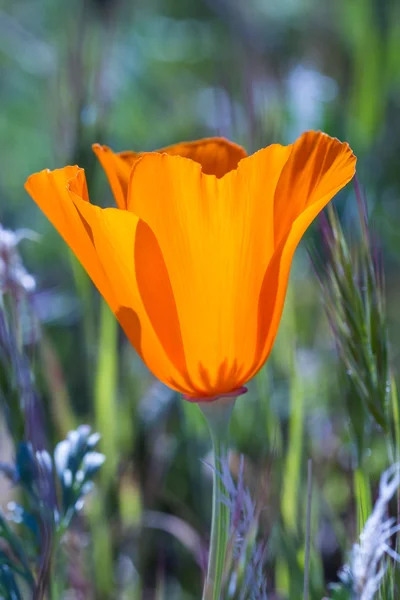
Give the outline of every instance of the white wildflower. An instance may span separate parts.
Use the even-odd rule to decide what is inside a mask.
[[[22,263],[21,259],[18,252],[18,245],[22,239],[37,239],[37,235],[29,230],[18,230],[15,232],[4,229],[0,224],[0,294],[10,290],[28,292],[32,292],[35,288],[35,280],[26,270]]]
[[[394,464],[382,475],[379,488],[379,495],[372,513],[368,519],[360,536],[359,543],[354,545],[352,550],[350,564],[345,566],[341,574],[342,580],[348,580],[351,573],[353,591],[357,600],[372,600],[379,588],[387,567],[387,555],[399,563],[400,557],[390,546],[390,538],[400,530],[400,526],[394,518],[388,517],[388,505],[400,485],[400,464]]]

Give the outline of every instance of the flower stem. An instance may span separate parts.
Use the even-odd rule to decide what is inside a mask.
[[[222,477],[222,463],[227,458],[229,422],[236,396],[220,398],[210,403],[198,403],[208,423],[212,442],[214,462],[212,518],[210,546],[207,574],[203,594],[203,600],[220,600],[223,580],[226,552],[229,533],[229,523],[230,517],[229,508],[223,499],[227,494]]]

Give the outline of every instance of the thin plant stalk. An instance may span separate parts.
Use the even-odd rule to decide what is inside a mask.
[[[356,503],[357,521],[357,535],[359,535],[363,530],[367,520],[372,511],[372,503],[370,483],[369,476],[366,470],[365,462],[364,464],[355,468],[354,473],[354,491]]]
[[[287,375],[289,379],[289,400],[290,404],[289,413],[289,420],[288,441],[283,479],[283,486],[281,508],[284,526],[288,532],[295,533],[298,529],[300,504],[292,499],[297,498],[297,492],[301,484],[301,477],[302,455],[304,451],[304,440],[305,396],[304,383],[300,375],[296,354],[297,318],[295,306],[295,301],[293,288],[289,286],[281,332],[281,341],[279,346],[283,368],[287,369]]]
[[[215,600],[220,597],[224,568],[229,531],[229,509],[223,501],[225,492],[225,488],[220,475],[219,471],[222,460],[226,457],[226,444],[215,436],[213,436],[213,453],[215,466],[213,476],[213,495],[212,518],[209,560],[206,587],[205,600]]]
[[[310,553],[311,547],[311,513],[312,491],[312,459],[308,459],[307,482],[307,502],[306,525],[306,539],[305,550],[304,573],[304,589],[303,594],[304,600],[308,600],[309,596]]]
[[[203,600],[220,600],[222,588],[227,547],[229,535],[230,513],[226,501],[227,493],[222,476],[222,462],[227,459],[229,423],[236,396],[234,397],[225,397],[209,403],[198,403],[207,421],[210,432],[214,460],[212,517],[210,547],[207,574],[203,594]]]

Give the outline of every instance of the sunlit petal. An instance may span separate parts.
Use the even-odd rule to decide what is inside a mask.
[[[147,153],[132,170],[128,209],[148,223],[156,236],[166,263],[177,307],[188,370],[191,379],[204,395],[229,391],[242,384],[242,377],[253,363],[257,334],[257,311],[259,294],[265,271],[274,250],[272,235],[273,215],[273,192],[284,165],[290,154],[290,149],[280,146],[271,146],[240,162],[239,168],[220,179],[203,173],[198,165],[186,159]],[[154,295],[159,298],[159,293],[155,287]]]

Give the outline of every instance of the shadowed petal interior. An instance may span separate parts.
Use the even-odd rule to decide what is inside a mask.
[[[200,164],[204,173],[221,177],[228,172],[236,168],[240,160],[248,155],[246,151],[240,146],[223,138],[208,138],[191,142],[183,142],[157,150],[156,153],[165,153],[170,155],[186,157]],[[135,163],[146,153],[129,151],[114,153],[109,147],[94,144],[93,149],[108,177],[118,207],[126,210],[126,203],[130,171]]]

